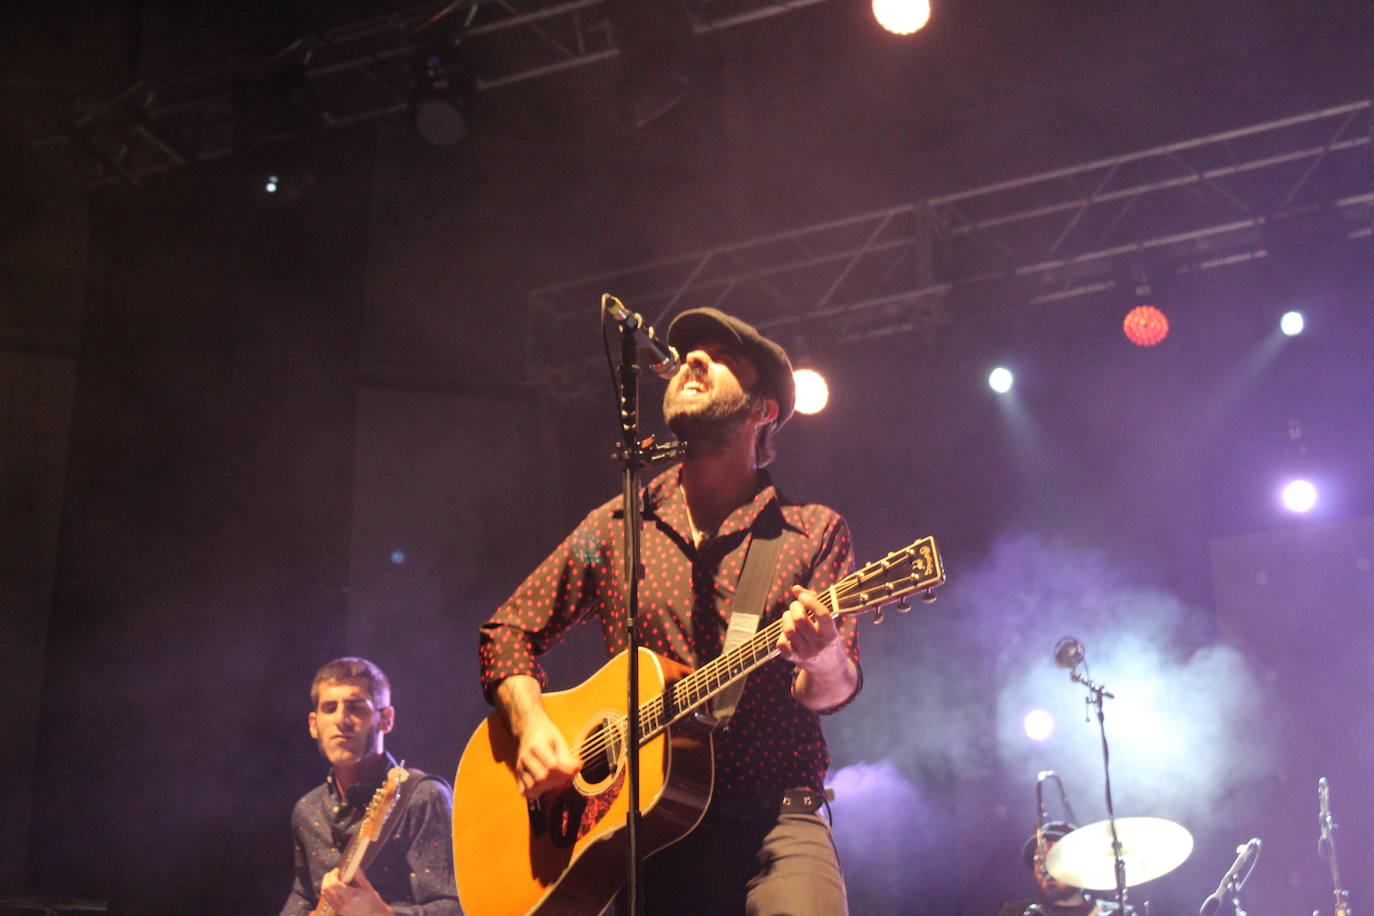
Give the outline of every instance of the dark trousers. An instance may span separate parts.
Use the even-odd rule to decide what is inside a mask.
[[[709,812],[706,820],[682,840],[658,852],[644,862],[644,916],[844,916],[847,912],[845,887],[828,822],[817,813],[781,814],[769,819],[714,819]]]

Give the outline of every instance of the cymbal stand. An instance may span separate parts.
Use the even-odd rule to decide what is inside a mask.
[[[1095,711],[1100,731],[1104,774],[1105,799],[1111,838],[1116,885],[1115,898],[1121,914],[1127,914],[1125,864],[1121,854],[1123,849],[1117,834],[1110,778],[1110,754],[1105,728],[1103,698],[1115,698],[1113,694],[1078,671],[1076,666],[1071,672],[1071,679],[1087,688],[1088,694],[1084,703]]]
[[[1338,825],[1333,821],[1329,804],[1329,782],[1323,777],[1318,780],[1321,831],[1318,842],[1318,854],[1327,861],[1330,869],[1333,887],[1334,903],[1333,916],[1352,916],[1349,904],[1349,892],[1342,886],[1336,849],[1335,834]],[[1316,916],[1318,911],[1313,911]]]

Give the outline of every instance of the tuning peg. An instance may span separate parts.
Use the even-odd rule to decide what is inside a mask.
[[[936,600],[937,596],[933,589],[927,589],[922,596],[922,601],[927,604],[932,603]]]
[[[876,609],[873,620],[875,625],[883,623],[884,617],[884,608],[880,606]]]
[[[908,599],[904,597],[899,601],[895,605],[897,611],[904,614],[910,612],[911,607]]]

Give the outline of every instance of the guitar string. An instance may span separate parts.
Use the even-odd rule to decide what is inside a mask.
[[[724,656],[719,656],[671,686],[679,711],[694,708],[744,673],[761,664],[773,654],[777,637],[781,631],[781,619],[770,624],[741,646]],[[884,574],[915,555],[915,544],[865,567],[833,585],[818,597],[830,613],[861,610],[876,601],[862,588],[866,581]],[[604,723],[595,733],[579,744],[579,759],[586,763],[606,750],[610,742],[616,741],[618,761],[624,738],[624,725],[628,717],[620,714],[612,723]],[[641,726],[648,720],[649,727],[643,727],[641,740],[647,740],[669,723],[661,721],[664,714],[663,693],[639,707]],[[891,597],[900,579],[887,579],[876,589],[878,601]],[[840,603],[857,590],[860,601],[856,609],[844,609]],[[913,583],[903,594],[917,590],[920,577],[913,575],[903,577]],[[766,645],[768,650],[760,656],[756,650]],[[699,682],[705,682],[703,691],[695,688]],[[746,658],[749,662],[741,667]]]
[[[717,657],[670,687],[680,711],[694,708],[744,673],[771,657],[782,629],[781,619],[771,623],[729,654]],[[909,551],[898,551],[834,584],[818,596],[823,607],[831,614],[846,611],[841,603],[857,590],[861,598],[866,597],[862,587],[865,581],[886,572],[909,555]],[[624,724],[628,716],[616,716],[613,724],[605,723],[579,745],[579,759],[585,764],[603,753],[614,741],[616,748],[614,759],[619,758],[624,739]],[[640,706],[642,740],[647,740],[669,723],[661,721],[664,715],[663,694]],[[896,584],[890,580],[881,587],[883,594],[891,594]],[[760,654],[758,650],[766,646],[766,651]],[[867,605],[862,600],[859,609]]]
[[[681,708],[692,708],[706,698],[696,699],[689,687],[686,698],[680,695],[689,682],[715,679],[723,667],[733,669],[747,656],[752,660],[761,646],[767,645],[767,655],[771,655],[782,627],[781,619],[770,623],[743,644],[724,656],[719,656],[669,687],[678,699],[690,701],[690,707],[685,704]],[[612,739],[619,745],[624,743],[622,726],[628,717],[619,714],[615,719],[613,739],[605,723],[579,747],[579,756],[584,763],[601,754]],[[648,740],[667,724],[660,721],[663,716],[663,698],[661,694],[640,706],[640,718],[642,730],[642,740]],[[834,613],[835,608],[831,607],[829,612]],[[615,757],[619,758],[619,746]]]
[[[760,664],[773,654],[782,626],[781,619],[771,623],[731,653],[714,659],[671,686],[679,711],[694,708],[745,672]],[[867,566],[833,585],[818,597],[829,613],[859,610],[873,603],[862,587],[865,582],[882,574],[914,554],[913,548],[905,548]],[[605,723],[579,745],[579,758],[584,764],[603,753],[612,741],[618,750],[613,758],[618,760],[624,740],[624,725],[628,717],[620,714],[613,723]],[[640,706],[641,740],[648,740],[669,723],[661,721],[664,714],[663,698],[661,694]],[[887,580],[877,590],[879,599],[888,597],[895,589],[897,580]],[[846,609],[839,604],[857,591],[861,600],[856,609]],[[759,656],[757,649],[767,645],[767,651]],[[695,685],[702,682],[706,689],[697,690]],[[903,577],[916,582],[918,576]],[[739,666],[748,657],[748,665]]]

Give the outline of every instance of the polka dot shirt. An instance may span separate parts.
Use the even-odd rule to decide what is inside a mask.
[[[790,603],[792,583],[822,591],[851,570],[853,549],[847,525],[839,514],[821,505],[795,505],[782,498],[764,472],[755,498],[733,511],[715,535],[694,546],[678,467],[657,476],[645,489],[641,551],[644,573],[640,587],[640,645],[696,668],[719,654],[754,523],[769,503],[776,503],[784,519],[784,535],[761,627],[782,614]],[[621,501],[618,497],[592,511],[481,628],[479,649],[483,689],[489,698],[503,678],[529,674],[547,686],[536,657],[557,644],[571,627],[588,620],[599,623],[609,656],[628,648]],[[766,795],[790,788],[822,789],[829,759],[818,716],[791,695],[796,666],[776,657],[751,673],[733,719],[715,735],[717,794]],[[850,658],[858,665],[858,644],[853,617],[839,622]]]

